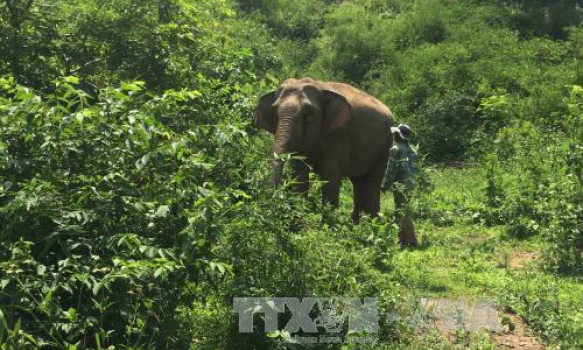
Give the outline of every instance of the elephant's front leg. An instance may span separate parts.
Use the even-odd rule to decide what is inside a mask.
[[[341,183],[340,179],[336,178],[332,179],[322,179],[327,182],[322,186],[322,191],[323,203],[324,205],[329,204],[334,208],[338,207],[339,203],[339,195]]]
[[[327,159],[329,160],[323,164],[321,162],[317,168],[316,166],[316,172],[319,176],[320,180],[324,181],[324,184],[322,186],[322,197],[324,205],[329,204],[334,208],[338,207],[339,203],[339,195],[341,184],[341,180],[340,171],[334,159]]]
[[[306,193],[309,189],[309,168],[305,161],[297,159],[291,159],[291,165],[292,169],[296,182],[294,186],[294,190],[299,193]]]

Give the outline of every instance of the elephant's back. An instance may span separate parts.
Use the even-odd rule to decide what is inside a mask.
[[[327,82],[326,84],[330,86],[346,98],[353,108],[354,112],[358,113],[360,109],[373,110],[378,113],[372,113],[377,114],[382,117],[392,119],[392,113],[386,105],[376,98],[365,92],[345,83]]]
[[[390,132],[390,126],[392,126],[392,114],[389,108],[376,98],[366,93],[347,84],[339,83],[327,83],[334,89],[345,97],[353,108],[353,119],[349,128],[350,150],[350,155],[346,167],[345,175],[350,177],[357,176],[361,176],[367,173],[372,169],[380,162],[386,162],[386,161],[391,144],[392,136]]]

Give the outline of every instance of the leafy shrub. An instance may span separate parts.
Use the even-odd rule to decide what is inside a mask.
[[[359,82],[364,78],[366,73],[382,55],[383,40],[381,34],[382,20],[379,15],[368,13],[365,8],[360,4],[349,2],[343,2],[326,14],[326,25],[323,30],[323,34],[316,44],[319,53],[311,69],[318,76],[351,82]]]
[[[577,308],[577,298],[581,298],[579,294],[570,295],[570,284],[558,280],[550,276],[538,276],[528,273],[514,276],[513,280],[501,285],[501,305],[520,315],[528,324],[534,330],[548,342],[552,344],[560,344],[562,349],[578,349],[581,345],[581,335],[583,331],[581,324],[582,313]]]
[[[197,295],[184,286],[191,285],[203,288],[214,276],[228,273],[226,262],[217,260],[211,248],[219,238],[220,226],[214,219],[229,201],[245,192],[222,190],[225,186],[236,186],[243,173],[223,171],[237,159],[242,159],[248,136],[238,116],[251,105],[243,85],[233,86],[201,78],[198,90],[168,91],[160,96],[151,96],[144,91],[142,82],[123,83],[120,88],[106,87],[94,99],[78,88],[79,80],[73,76],[56,81],[55,93],[42,96],[6,77],[0,80],[0,109],[4,115],[0,125],[0,132],[5,136],[0,143],[2,185],[0,195],[0,255],[1,305],[11,328],[19,324],[10,336],[8,344],[35,347],[50,346],[64,348],[124,345],[135,348],[188,347],[190,336],[189,326],[181,324],[177,317]]]
[[[194,336],[202,346],[232,347],[257,344],[275,344],[263,334],[241,341],[229,312],[233,296],[327,295],[375,294],[379,292],[374,266],[390,267],[390,256],[395,247],[384,223],[366,221],[355,228],[343,221],[336,229],[328,227],[317,213],[325,210],[320,205],[319,183],[315,180],[308,198],[288,195],[286,186],[274,192],[265,191],[267,143],[264,138],[250,138],[245,130],[250,121],[239,119],[251,109],[250,86],[236,85],[201,78],[197,90],[167,91],[161,95],[149,95],[139,81],[102,89],[95,99],[78,88],[81,82],[73,76],[56,81],[54,94],[41,95],[6,78],[1,79],[0,109],[6,115],[0,124],[0,132],[5,136],[0,145],[2,185],[0,196],[0,282],[0,303],[8,324],[7,347],[36,348],[47,346],[58,348],[188,348]],[[330,265],[330,261],[344,261],[339,265]]]
[[[498,135],[496,151],[488,159],[490,169],[487,192],[490,223],[507,223],[509,235],[520,238],[542,235],[548,243],[548,250],[545,255],[547,267],[564,272],[579,272],[583,255],[583,243],[580,229],[583,211],[581,205],[581,160],[583,156],[580,143],[581,118],[573,117],[581,114],[582,99],[583,95],[581,87],[575,85],[570,87],[564,100],[567,111],[556,125],[556,129],[543,129],[529,122],[519,122],[501,129]]]
[[[524,36],[528,37],[533,35],[546,36],[546,35],[562,39],[567,36],[567,32],[566,28],[580,23],[582,17],[576,1],[568,0],[544,1],[538,1],[534,2],[521,0],[512,0],[507,2],[508,11],[512,13],[512,17],[514,25]]]
[[[583,222],[583,200],[580,190],[581,182],[576,181],[572,176],[558,183],[550,186],[548,194],[548,210],[553,214],[543,232],[545,238],[549,243],[549,247],[545,255],[547,265],[558,272],[566,272],[581,273],[583,264],[583,236],[581,233],[581,225]]]
[[[0,7],[0,71],[11,74],[19,84],[42,91],[51,91],[51,80],[64,75],[83,76],[82,89],[96,95],[99,88],[109,84],[138,79],[145,82],[148,90],[158,93],[168,89],[179,89],[196,84],[198,74],[211,78],[227,78],[227,74],[238,74],[234,69],[236,62],[224,56],[236,55],[241,51],[262,53],[253,58],[253,65],[236,66],[245,70],[267,69],[273,64],[274,58],[264,32],[255,22],[233,20],[235,13],[229,4],[219,0],[203,1],[165,0],[153,0],[91,1],[36,0],[32,1],[10,1]],[[234,63],[230,70],[218,69],[226,62]],[[250,40],[248,32],[253,32],[254,37]]]
[[[577,61],[578,29],[571,29],[569,41],[556,41],[542,37],[530,37],[525,41],[512,27],[514,13],[506,7],[490,1],[470,2],[450,2],[438,0],[396,1],[382,2],[370,0],[366,1],[318,2],[316,14],[319,30],[313,30],[309,41],[287,29],[278,47],[286,66],[284,73],[296,76],[310,75],[325,80],[340,80],[359,86],[387,103],[399,119],[407,121],[417,132],[422,148],[426,150],[430,161],[451,161],[478,157],[491,151],[493,137],[501,128],[511,125],[517,118],[553,129],[561,123],[558,117],[566,111],[563,103],[564,85],[574,83]],[[278,3],[271,6],[266,2],[261,2],[261,10],[269,19],[264,21],[276,31],[297,16],[308,20],[303,4],[295,11]],[[532,8],[545,9],[547,4],[535,4]]]

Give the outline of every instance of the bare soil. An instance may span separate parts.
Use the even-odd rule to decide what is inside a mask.
[[[488,238],[489,237],[485,234],[478,234],[474,235],[468,236],[463,239],[464,242],[470,244],[483,244]]]
[[[501,333],[493,334],[492,338],[495,343],[507,349],[528,350],[545,350],[545,348],[537,338],[531,335],[521,318],[514,314],[506,313],[505,316],[509,318],[514,326],[514,330],[510,331],[507,325],[505,331]]]
[[[512,270],[519,270],[525,268],[525,266],[532,262],[536,261],[540,258],[538,254],[533,252],[523,251],[514,251],[508,263],[508,268]]]
[[[432,315],[431,320],[431,326],[436,328],[453,342],[456,342],[456,330],[461,329],[472,332],[484,331],[488,331],[494,343],[506,349],[527,350],[545,350],[545,348],[537,338],[531,335],[527,327],[519,316],[510,313],[506,313],[501,316],[498,310],[496,310],[493,304],[481,302],[477,302],[467,299],[451,300],[444,298],[427,298],[422,303],[422,307]],[[504,317],[510,320],[510,324],[501,325]]]

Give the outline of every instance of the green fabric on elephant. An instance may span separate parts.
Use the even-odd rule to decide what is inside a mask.
[[[388,189],[392,188],[396,182],[404,185],[406,189],[411,190],[414,184],[413,178],[416,171],[416,163],[418,156],[417,150],[406,141],[400,141],[390,149],[388,162],[383,183],[383,188]]]

